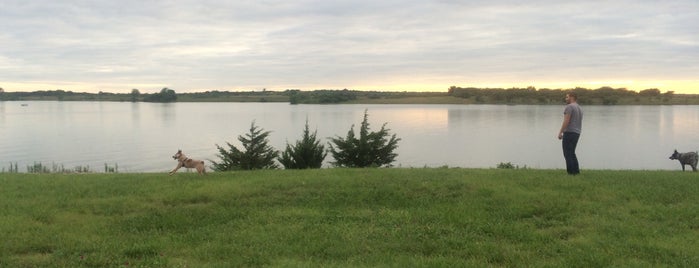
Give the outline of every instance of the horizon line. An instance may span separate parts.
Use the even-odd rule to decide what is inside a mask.
[[[699,93],[690,93],[680,92],[673,90],[663,90],[659,88],[649,88],[641,90],[635,90],[624,87],[603,86],[595,88],[589,88],[581,86],[561,88],[563,87],[556,88],[542,87],[538,88],[533,86],[521,87],[489,87],[467,86],[452,86],[443,91],[431,90],[423,90],[377,89],[325,88],[319,88],[310,90],[295,88],[289,88],[281,90],[277,90],[264,88],[260,89],[234,90],[217,89],[203,90],[187,90],[175,93],[178,94],[192,94],[218,91],[219,92],[279,92],[292,91],[296,90],[309,92],[326,90],[337,91],[347,90],[351,91],[370,92],[403,92],[426,93],[447,93],[452,88],[473,88],[481,90],[497,90],[520,89],[533,89],[537,91],[542,90],[561,90],[561,91],[578,89],[593,90],[609,89],[618,90],[625,90],[637,93],[647,90],[656,89],[662,94],[670,93],[684,95],[698,95]],[[128,92],[115,92],[100,90],[97,92],[91,91],[87,91],[59,89],[49,89],[8,91],[0,86],[0,92],[9,93],[25,93],[48,92],[55,92],[59,91],[86,94],[131,94],[131,91],[138,90],[140,94],[152,94],[148,92],[141,92],[141,89],[133,88]],[[166,86],[159,89],[147,89],[156,91],[152,93],[157,93],[163,89],[167,89],[176,90]]]

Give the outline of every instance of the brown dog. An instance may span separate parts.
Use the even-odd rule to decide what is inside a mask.
[[[176,171],[182,167],[189,168],[196,168],[198,174],[203,175],[201,174],[206,174],[204,161],[191,159],[187,157],[183,154],[181,150],[178,150],[176,154],[174,156],[173,154],[173,159],[177,160],[178,164],[175,169],[170,172],[169,175],[173,175]]]

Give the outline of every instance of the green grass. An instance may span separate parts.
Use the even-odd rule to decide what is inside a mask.
[[[696,267],[699,263],[699,173],[673,171],[587,171],[574,178],[559,170],[446,169],[397,169],[359,169],[287,170],[217,173],[202,177],[191,173],[167,174],[0,174],[0,267],[226,267],[249,266],[303,267]]]

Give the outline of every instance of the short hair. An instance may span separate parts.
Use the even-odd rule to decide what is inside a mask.
[[[567,92],[566,94],[571,97],[575,99],[576,101],[578,98],[576,93],[571,91],[572,92]]]

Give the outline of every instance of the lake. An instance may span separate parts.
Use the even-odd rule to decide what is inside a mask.
[[[365,110],[369,113],[370,129],[379,130],[383,123],[400,138],[397,161],[393,165],[400,167],[440,167],[495,168],[499,162],[508,162],[523,167],[550,169],[565,169],[558,133],[562,120],[563,105],[546,106],[530,105],[293,105],[286,103],[174,103],[72,102],[45,101],[13,102],[0,102],[0,169],[9,169],[11,163],[18,163],[20,172],[25,172],[28,165],[39,162],[46,166],[59,165],[72,169],[77,166],[89,166],[91,171],[102,172],[105,164],[118,166],[119,172],[168,172],[177,164],[171,157],[180,148],[190,158],[218,161],[216,145],[224,145],[228,142],[241,148],[237,137],[248,132],[252,122],[264,130],[271,131],[270,145],[282,151],[288,143],[295,143],[301,136],[306,119],[312,131],[317,128],[318,136],[326,144],[330,137],[340,136],[344,138],[352,125],[358,130]],[[583,130],[577,151],[582,169],[659,169],[680,170],[679,162],[667,159],[674,149],[681,151],[699,151],[699,106],[583,106],[584,114]],[[329,154],[326,163],[333,160]]]

